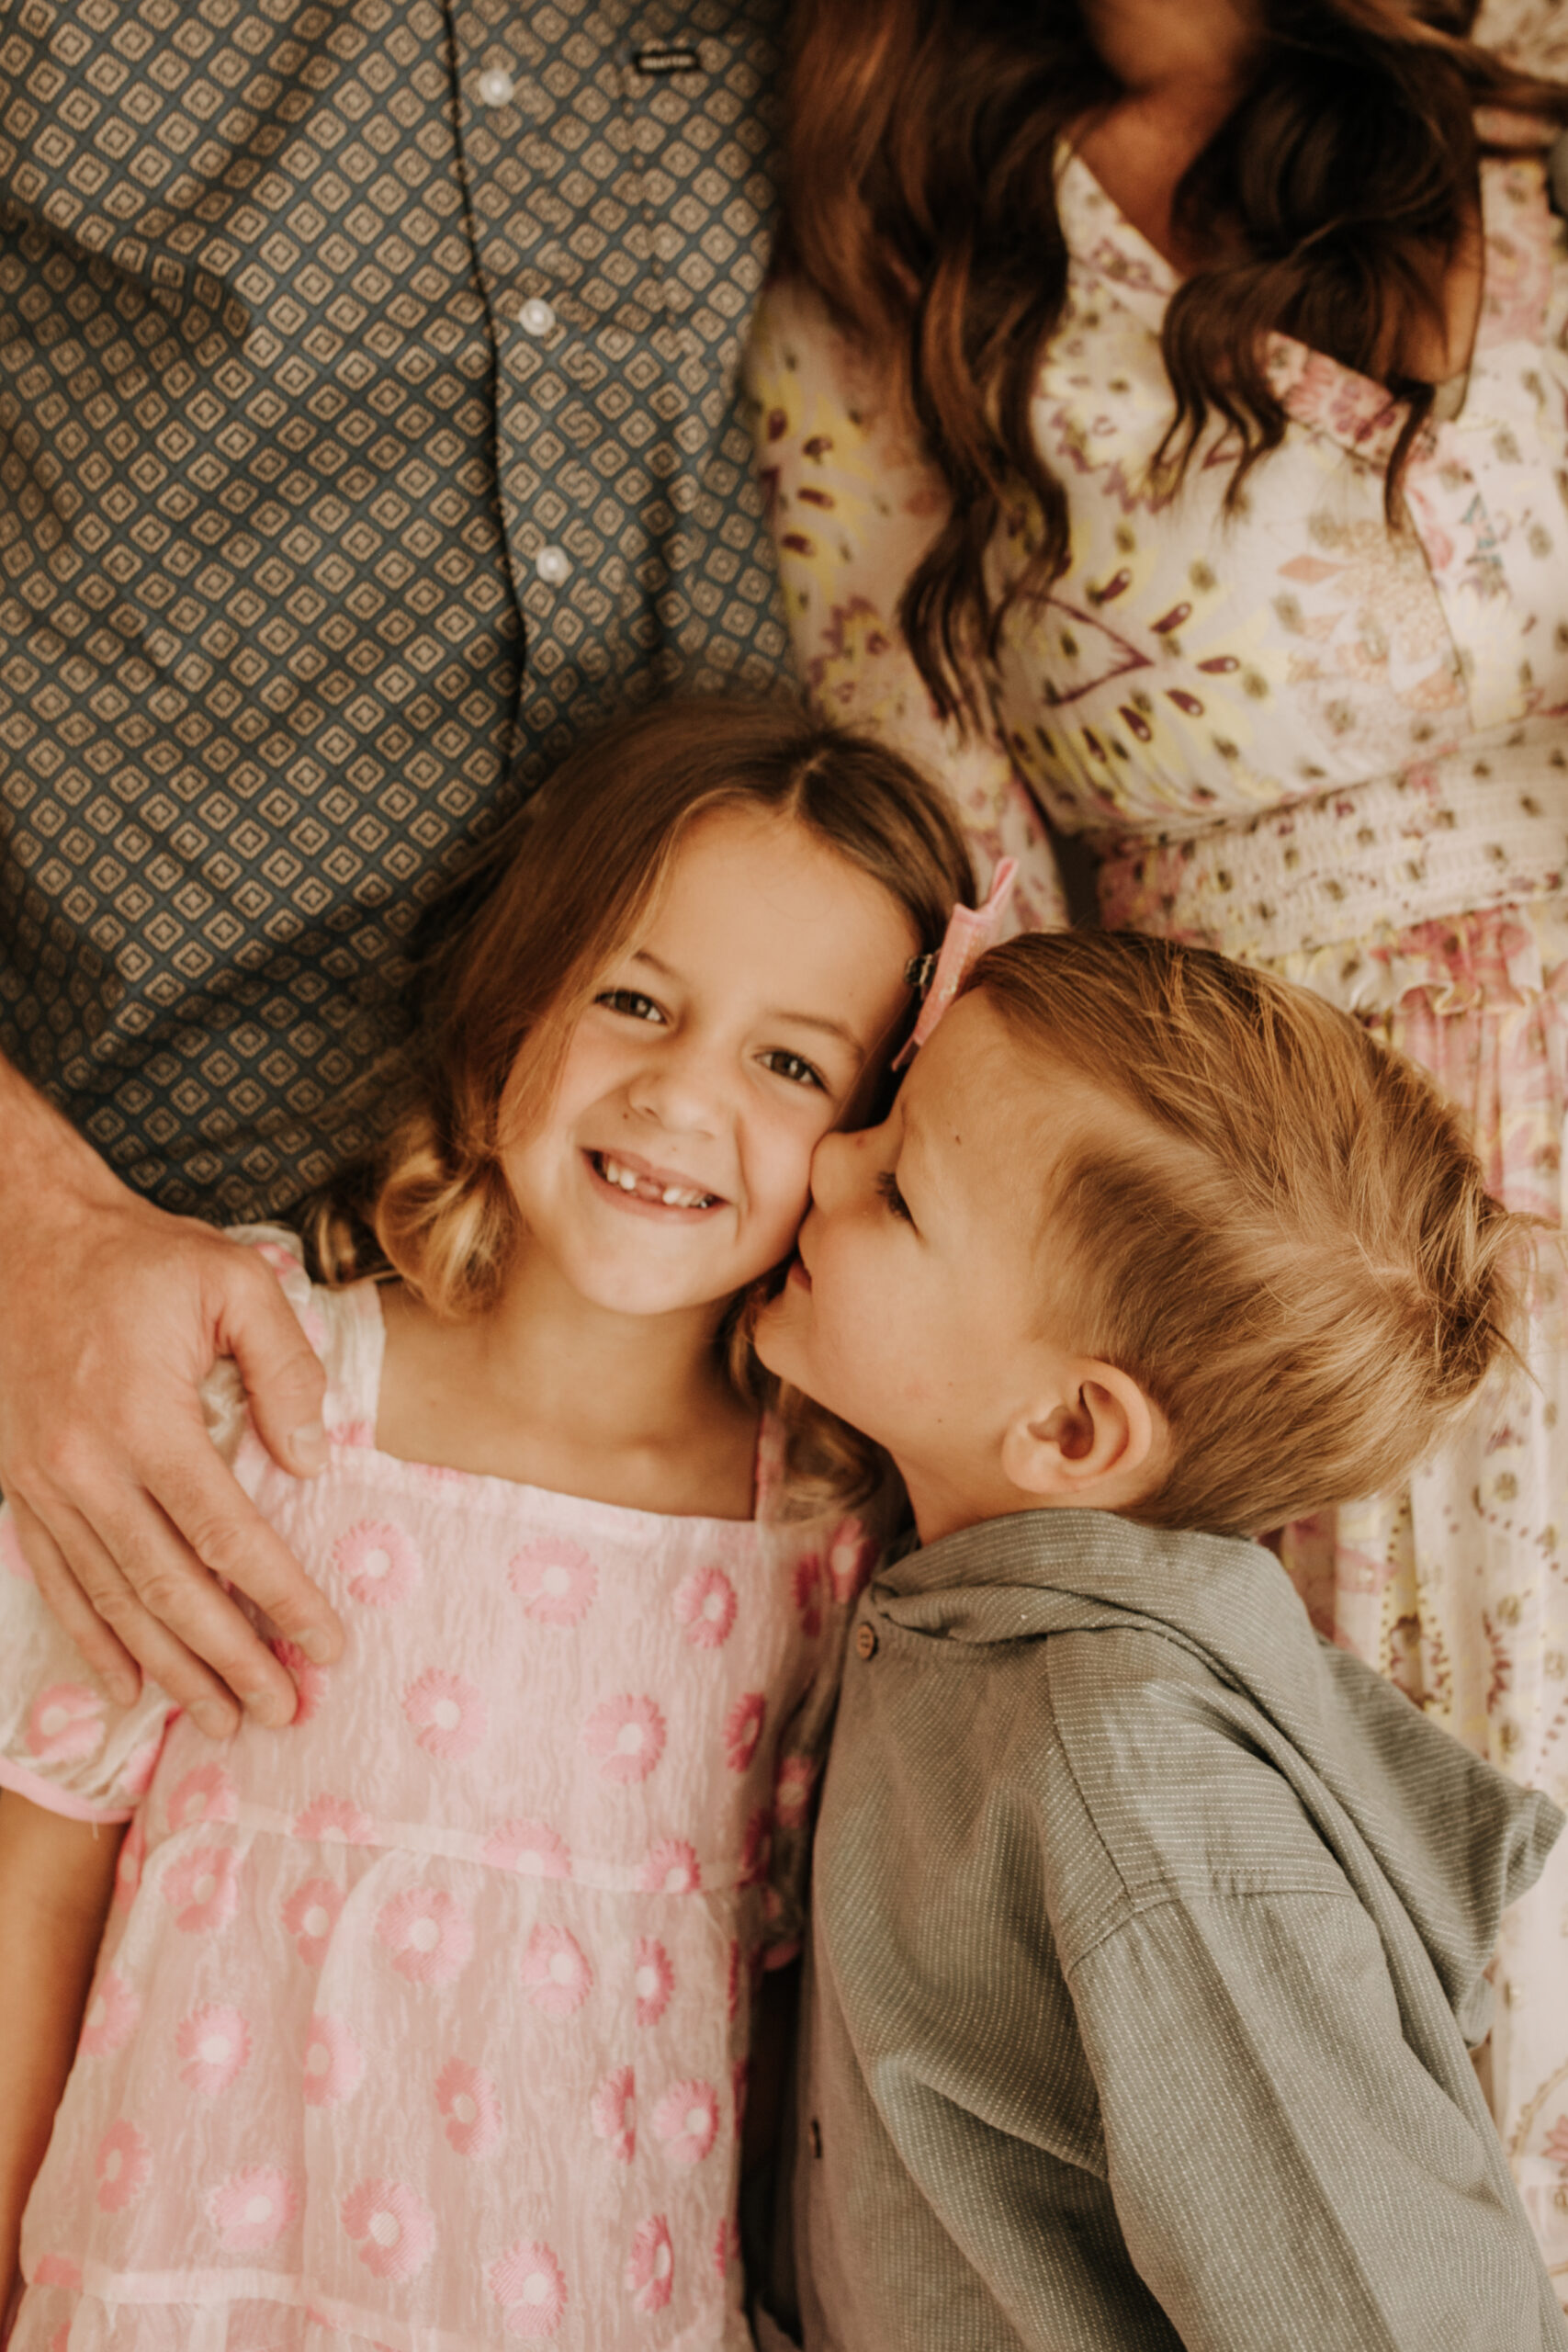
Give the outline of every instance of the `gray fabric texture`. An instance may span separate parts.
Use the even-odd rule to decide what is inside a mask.
[[[793,2211],[795,2309],[787,2248],[775,2306],[814,2352],[1562,2352],[1568,2335],[1474,2077],[1466,2045],[1485,2031],[1485,1968],[1502,1907],[1531,1884],[1562,1822],[1551,1805],[1475,1758],[1356,1659],[1320,1642],[1274,1556],[1248,1542],[1150,1531],[1100,1513],[1039,1510],[964,1532],[891,1566],[861,1602],[818,1829]]]

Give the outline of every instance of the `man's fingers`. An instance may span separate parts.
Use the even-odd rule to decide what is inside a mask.
[[[228,1286],[217,1322],[224,1351],[233,1356],[248,1394],[256,1430],[279,1465],[296,1476],[313,1476],[324,1467],[327,1456],[321,1413],[325,1385],[324,1368],[307,1341],[278,1284],[252,1254],[236,1250],[235,1278]]]
[[[184,1558],[201,1563],[243,1593],[313,1663],[331,1664],[343,1650],[343,1628],[333,1610],[304,1572],[284,1541],[255,1508],[205,1439],[198,1439],[149,1470],[149,1487],[183,1543]],[[211,1589],[191,1590],[182,1563],[177,1577],[166,1555],[152,1586],[134,1563],[128,1563],[131,1580],[150,1609],[213,1665],[240,1697],[251,1705],[255,1660],[249,1655],[219,1654],[204,1636],[211,1619],[193,1612]],[[268,1688],[284,1671],[257,1642],[254,1646],[266,1662]],[[247,1673],[248,1681],[237,1680],[230,1669],[231,1658]],[[118,1557],[123,1557],[114,1532],[103,1530]],[[292,1716],[294,1693],[289,1684],[288,1717]]]
[[[141,1677],[135,1661],[85,1596],[66,1559],[47,1527],[20,1497],[9,1497],[15,1530],[40,1592],[60,1624],[118,1704],[132,1705],[140,1694]]]

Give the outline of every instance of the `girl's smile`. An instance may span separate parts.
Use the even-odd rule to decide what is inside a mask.
[[[717,1193],[688,1183],[675,1170],[653,1168],[624,1150],[615,1154],[589,1149],[584,1155],[592,1177],[608,1191],[615,1205],[635,1213],[660,1217],[706,1217],[725,1204]]]

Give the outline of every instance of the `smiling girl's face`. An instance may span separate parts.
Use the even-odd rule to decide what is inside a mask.
[[[636,1316],[673,1312],[724,1300],[785,1258],[807,1201],[812,1152],[824,1133],[859,1114],[884,1058],[885,1042],[909,1001],[903,967],[919,944],[908,917],[882,888],[795,820],[752,809],[721,808],[697,821],[684,840],[665,888],[637,942],[604,976],[569,1040],[558,1087],[545,1116],[506,1144],[501,1159],[525,1227],[525,1251],[546,1250],[573,1289],[596,1306]]]

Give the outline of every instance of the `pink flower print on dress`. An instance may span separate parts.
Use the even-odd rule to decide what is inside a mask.
[[[429,2260],[436,2237],[434,2222],[420,2194],[408,2183],[381,2178],[360,2181],[344,2196],[340,2210],[341,2221],[363,2264],[377,2277],[399,2281],[415,2276]]]
[[[83,2273],[80,2264],[67,2256],[53,2252],[39,2258],[32,2273],[30,2283],[39,2287],[59,2287],[79,2294],[83,2285]]]
[[[248,2022],[238,2009],[230,2006],[206,2004],[183,2019],[176,2035],[180,2080],[189,2088],[207,2097],[216,2097],[233,2083],[250,2060],[252,2042]]]
[[[251,2167],[236,2173],[216,2188],[208,2199],[208,2212],[226,2249],[237,2252],[258,2252],[272,2246],[288,2228],[298,2209],[298,2192],[292,2176],[276,2167]]]
[[[563,1927],[536,1925],[523,1957],[520,1973],[532,2004],[548,2015],[563,2017],[573,2013],[587,1997],[594,1980],[592,1968],[577,1941]]]
[[[638,1888],[645,1892],[682,1894],[697,1892],[701,1884],[700,1864],[694,1848],[684,1840],[665,1838],[653,1848],[639,1871]]]
[[[720,2286],[726,2282],[730,2267],[739,2258],[739,2231],[728,2215],[720,2216],[716,2228],[713,2252],[714,2267]]]
[[[161,1732],[151,1736],[139,1744],[119,1769],[115,1783],[118,1793],[138,1804],[147,1792],[161,1752],[163,1736]]]
[[[519,1819],[507,1822],[490,1838],[483,1849],[483,1860],[495,1867],[510,1869],[525,1875],[546,1878],[566,1878],[571,1874],[571,1855],[565,1840],[547,1826],[532,1820]]]
[[[568,2298],[565,2276],[551,2248],[537,2241],[519,2240],[491,2265],[487,2277],[491,2292],[505,2314],[505,2331],[526,2339],[543,2339],[554,2335],[564,2315]]]
[[[473,1935],[468,1917],[457,1900],[444,1890],[418,1887],[406,1890],[383,1905],[375,1922],[377,1937],[392,1951],[392,1966],[410,1982],[423,1984],[447,1984],[458,1977],[472,1953]]]
[[[787,1829],[798,1828],[806,1819],[817,1775],[817,1766],[813,1760],[803,1757],[787,1757],[780,1760],[775,1776],[774,1795],[774,1812],[778,1826]]]
[[[769,1810],[764,1807],[755,1810],[748,1820],[743,1839],[740,1871],[738,1883],[742,1886],[759,1885],[766,1877],[772,1856],[772,1821]]]
[[[654,2025],[661,2018],[674,1988],[674,1973],[663,1943],[646,1936],[637,1940],[634,1956],[634,1987],[636,1995],[636,2023],[640,2027]]]
[[[297,1815],[292,1827],[299,1838],[347,1844],[369,1844],[374,1838],[374,1826],[368,1816],[349,1799],[330,1795],[317,1797]]]
[[[113,1904],[115,1908],[129,1907],[139,1889],[145,1853],[145,1831],[142,1820],[139,1815],[132,1823],[122,1843],[116,1868]]]
[[[673,2252],[668,2222],[661,2214],[644,2220],[635,2234],[626,2267],[626,2282],[637,2309],[648,2314],[663,2309],[671,2300],[673,2281]]]
[[[431,1757],[444,1760],[462,1760],[480,1745],[487,1726],[487,1712],[480,1693],[473,1683],[447,1671],[433,1668],[421,1675],[404,1691],[401,1703],[420,1746]]]
[[[719,2110],[717,2095],[712,2085],[696,2079],[678,2084],[662,2097],[653,2113],[653,2129],[660,2139],[665,2143],[671,2160],[683,2166],[694,2165],[708,2154],[717,2135]]]
[[[852,1518],[841,1522],[829,1539],[827,1556],[828,1574],[835,1600],[842,1604],[853,1600],[864,1585],[876,1557],[877,1546],[859,1521]]]
[[[309,1659],[297,1644],[279,1636],[268,1645],[295,1683],[297,1704],[293,1722],[296,1726],[310,1722],[319,1714],[328,1690],[328,1676],[324,1669]]]
[[[110,2126],[100,2142],[95,2161],[97,2203],[106,2211],[120,2211],[135,2202],[146,2188],[152,2170],[152,2150],[144,2136],[128,2120],[119,2120]]]
[[[523,1547],[510,1561],[507,1577],[511,1589],[535,1623],[567,1628],[579,1623],[596,1597],[598,1568],[581,1545],[562,1538],[541,1538]]]
[[[821,1632],[823,1572],[821,1561],[817,1555],[809,1555],[795,1563],[793,1578],[794,1601],[801,1620],[802,1632],[810,1639]]]
[[[30,1583],[35,1581],[10,1514],[6,1512],[0,1520],[0,1569],[20,1582]]]
[[[594,2092],[591,2104],[591,2120],[594,2133],[605,2143],[609,2154],[618,2162],[631,2163],[636,2151],[635,2080],[633,2069],[624,2065],[604,2077]]]
[[[308,2105],[319,2107],[341,2104],[354,2094],[365,2075],[364,2054],[354,2034],[340,2018],[316,2013],[310,2020],[303,2052],[303,2097]]]
[[[685,1640],[694,1647],[716,1648],[723,1645],[734,1623],[738,1605],[733,1585],[721,1568],[711,1566],[694,1571],[682,1581],[674,1595],[673,1605],[677,1618],[685,1628]]]
[[[252,1245],[255,1257],[267,1266],[281,1282],[296,1277],[302,1272],[301,1262],[298,1256],[284,1244],[267,1241]]]
[[[488,2075],[456,2056],[446,2062],[435,2082],[436,2107],[445,2120],[446,2138],[456,2152],[463,2156],[478,2156],[488,2153],[502,2136],[502,2114],[496,2086]]]
[[[603,1702],[589,1717],[582,1733],[586,1747],[599,1759],[601,1774],[609,1781],[628,1784],[643,1781],[657,1765],[666,1742],[666,1724],[661,1712],[650,1697],[624,1694]]]
[[[282,1915],[285,1927],[295,1940],[299,1956],[309,1966],[321,1967],[344,1900],[341,1892],[330,1880],[317,1876],[303,1882],[285,1902]]]
[[[211,1846],[196,1849],[177,1860],[164,1876],[163,1892],[175,1915],[175,1926],[185,1933],[206,1933],[226,1927],[238,1909],[238,1854],[231,1848]]]
[[[238,1802],[235,1787],[228,1772],[217,1762],[207,1762],[186,1774],[175,1786],[168,1800],[167,1817],[171,1833],[201,1822],[231,1822],[237,1816]]]
[[[334,1547],[334,1560],[353,1600],[376,1606],[389,1606],[406,1600],[420,1582],[421,1569],[417,1549],[406,1532],[389,1522],[365,1521],[345,1531]]]
[[[761,1692],[746,1692],[738,1698],[726,1717],[723,1733],[727,1761],[730,1770],[737,1772],[745,1772],[752,1760],[762,1729],[765,1714],[765,1698]]]
[[[80,2049],[89,2056],[106,2055],[123,2047],[130,2041],[140,2018],[140,2001],[132,1989],[112,1967],[100,1977],[88,2005],[80,2037]]]
[[[28,1715],[27,1733],[28,1752],[35,1760],[60,1763],[83,1759],[95,1754],[104,1739],[105,1698],[90,1686],[69,1683],[53,1684],[39,1693]]]

